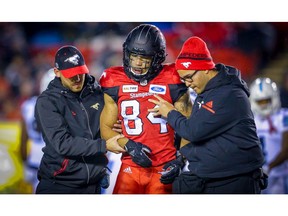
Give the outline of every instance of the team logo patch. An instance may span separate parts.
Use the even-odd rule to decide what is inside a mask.
[[[132,171],[129,165],[128,167],[123,170],[123,172],[129,173],[132,174]]]
[[[166,93],[166,86],[159,85],[155,85],[151,84],[149,88],[149,93],[164,94]]]
[[[76,54],[64,60],[64,62],[69,62],[73,64],[74,65],[78,65],[78,64],[80,57],[78,54]]]
[[[212,113],[215,114],[215,111],[213,109],[213,101],[210,101],[204,104],[202,104],[202,107]]]
[[[136,85],[123,85],[122,87],[122,91],[125,93],[126,92],[138,92],[138,86]]]
[[[180,63],[186,68],[190,68],[189,67],[191,63],[192,62],[184,62]]]
[[[97,110],[99,109],[99,103],[97,103],[93,105],[90,107]]]

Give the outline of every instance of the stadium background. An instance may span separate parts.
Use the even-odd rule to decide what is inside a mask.
[[[39,82],[44,73],[53,66],[54,54],[59,47],[66,44],[72,44],[76,46],[82,51],[91,74],[93,74],[98,80],[104,68],[114,65],[122,65],[122,44],[128,32],[140,23],[135,22],[35,22],[1,22],[0,27],[0,193],[19,194],[31,192],[30,187],[23,179],[23,165],[20,158],[19,148],[21,132],[19,125],[20,115],[20,106],[23,101],[33,95],[38,94]],[[288,23],[284,22],[161,22],[153,23],[149,22],[158,26],[163,32],[166,38],[168,56],[165,62],[173,62],[178,54],[183,43],[187,38],[193,35],[199,36],[204,39],[207,43],[215,62],[220,62],[238,67],[241,71],[244,79],[249,83],[257,76],[266,76],[270,77],[280,84],[282,75],[288,68]]]

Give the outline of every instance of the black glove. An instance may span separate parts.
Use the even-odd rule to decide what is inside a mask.
[[[159,173],[161,173],[162,174],[160,179],[161,183],[166,184],[171,184],[177,176],[179,176],[181,172],[181,170],[185,164],[184,161],[184,159],[180,154],[176,159],[169,162],[163,167],[163,171]]]
[[[132,158],[132,161],[142,167],[150,167],[152,166],[152,162],[150,158],[148,157],[147,153],[150,154],[151,154],[151,149],[145,145],[142,144],[142,143],[131,141],[133,140],[129,140],[125,146],[125,149]]]

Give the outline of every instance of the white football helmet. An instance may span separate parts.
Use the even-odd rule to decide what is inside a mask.
[[[250,88],[250,96],[251,108],[254,113],[262,116],[265,117],[272,114],[276,112],[280,109],[281,106],[279,93],[278,88],[275,82],[274,82],[269,78],[264,77],[266,78],[258,78],[251,83]],[[270,100],[270,103],[269,103],[262,104],[258,102],[263,100]]]
[[[40,93],[42,93],[48,86],[48,85],[52,79],[53,80],[55,77],[54,68],[50,68],[45,74],[44,73],[40,81]]]

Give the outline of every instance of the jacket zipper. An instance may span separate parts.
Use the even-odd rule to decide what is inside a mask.
[[[87,124],[91,137],[91,139],[93,139],[93,135],[89,122],[89,117],[87,111],[84,106],[81,99],[79,99],[79,102],[82,109],[84,111],[86,115],[87,120]],[[87,172],[88,177],[87,180],[87,184],[89,184],[90,180],[90,171],[86,162],[84,158],[84,156],[82,156],[82,159],[85,164]]]

